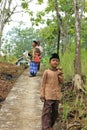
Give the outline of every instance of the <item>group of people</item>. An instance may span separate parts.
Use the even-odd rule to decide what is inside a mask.
[[[52,53],[49,60],[50,68],[46,70],[45,70],[42,77],[41,86],[40,96],[40,100],[44,103],[42,113],[42,130],[54,130],[54,125],[56,120],[58,116],[58,110],[59,104],[62,96],[61,89],[61,85],[59,84],[62,84],[64,80],[64,77],[62,72],[62,68],[59,68],[58,66],[60,63],[60,59],[57,53],[53,53],[53,55]],[[30,75],[32,76],[36,76],[37,72],[40,68],[40,61],[43,55],[43,51],[42,47],[41,47],[39,42],[35,41],[33,41],[32,45],[32,49],[28,54],[30,58]]]
[[[40,61],[43,55],[43,49],[40,45],[40,42],[39,41],[35,41],[35,39],[32,43],[32,48],[28,53],[29,58],[30,56],[30,69],[29,67],[30,73],[30,77],[36,76],[37,72],[40,68]]]

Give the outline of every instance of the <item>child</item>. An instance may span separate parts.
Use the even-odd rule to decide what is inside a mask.
[[[59,70],[59,68],[57,69],[58,64],[59,66],[60,61],[59,56],[55,53],[53,54],[52,54],[49,61],[50,63],[50,67],[47,71],[46,69],[45,71],[42,78],[41,87],[41,94],[40,98],[43,103],[44,101],[44,104],[42,114],[42,130],[54,130],[53,127],[58,116],[58,106],[61,99],[62,93],[61,95],[61,90],[60,83],[63,83],[63,79],[64,79],[61,67]]]

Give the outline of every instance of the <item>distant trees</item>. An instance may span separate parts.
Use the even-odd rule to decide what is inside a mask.
[[[29,28],[27,27],[23,29],[21,29],[21,25],[18,29],[18,26],[16,29],[16,27],[12,29],[12,30],[8,32],[4,38],[5,42],[4,40],[5,45],[4,43],[4,49],[6,49],[9,54],[14,55],[18,58],[22,56],[24,51],[26,50],[29,51],[31,49],[32,45],[32,41],[34,40],[38,40],[38,35],[36,31],[32,28]]]

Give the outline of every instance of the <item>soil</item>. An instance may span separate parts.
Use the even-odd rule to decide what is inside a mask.
[[[8,63],[4,63],[0,62],[0,102],[4,100],[5,100],[5,99],[7,96],[10,90],[13,86],[13,85],[18,77],[19,77],[24,70],[24,68],[19,66]]]

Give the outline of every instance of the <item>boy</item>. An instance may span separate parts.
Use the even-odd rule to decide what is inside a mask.
[[[42,78],[41,87],[41,94],[40,98],[43,103],[44,101],[44,104],[42,114],[42,130],[54,130],[53,127],[58,116],[58,108],[59,102],[61,99],[62,93],[61,95],[61,90],[60,83],[63,83],[64,78],[63,75],[61,67],[59,70],[59,68],[57,69],[58,64],[59,66],[60,61],[59,56],[55,53],[53,54],[52,54],[49,61],[50,63],[50,67],[47,71],[46,69],[45,71]]]

